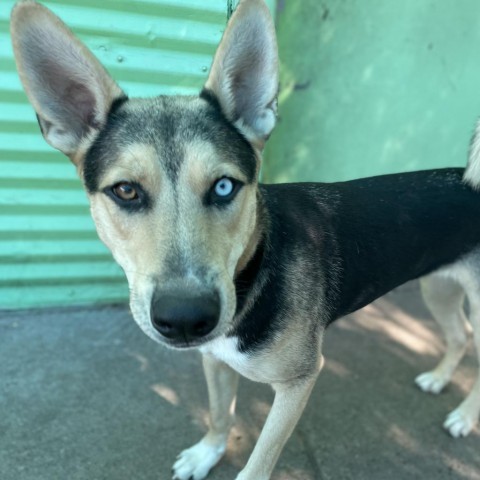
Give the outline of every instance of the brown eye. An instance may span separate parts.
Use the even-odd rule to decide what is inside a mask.
[[[112,189],[113,194],[120,199],[124,201],[132,201],[138,199],[138,195],[137,191],[130,183],[126,182],[122,182],[114,186]]]
[[[127,212],[131,213],[144,211],[150,208],[151,204],[151,199],[147,192],[142,187],[139,183],[126,181],[121,181],[117,183],[103,188],[103,193],[109,197],[118,207]]]

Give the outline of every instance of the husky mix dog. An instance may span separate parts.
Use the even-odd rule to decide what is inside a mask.
[[[37,114],[40,130],[48,143],[68,156],[75,166],[87,192],[98,233],[126,274],[130,289],[130,306],[136,323],[153,340],[176,349],[198,349],[202,354],[209,392],[211,420],[208,433],[196,445],[182,452],[173,467],[174,480],[203,479],[222,456],[234,418],[233,408],[239,374],[257,382],[269,383],[275,391],[275,400],[255,448],[237,480],[267,480],[305,406],[323,364],[322,341],[326,327],[336,319],[358,309],[410,279],[420,277],[425,301],[445,333],[447,350],[439,366],[415,379],[420,389],[437,394],[448,383],[465,350],[469,331],[462,307],[467,296],[476,349],[480,352],[480,192],[480,127],[474,136],[467,170],[452,168],[382,176],[346,182],[263,185],[258,182],[263,147],[275,124],[277,113],[278,63],[274,24],[263,0],[242,0],[229,22],[216,53],[206,84],[198,96],[160,96],[150,99],[128,98],[89,50],[71,32],[51,11],[31,0],[18,2],[12,13],[11,29],[16,62],[23,86]],[[480,408],[480,375],[466,399],[447,416],[444,426],[454,437],[466,436],[477,424]]]

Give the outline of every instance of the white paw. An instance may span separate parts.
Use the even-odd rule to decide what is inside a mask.
[[[173,480],[201,480],[205,478],[213,466],[217,464],[225,451],[226,446],[225,443],[218,445],[214,445],[207,443],[204,439],[190,448],[183,451],[177,458],[172,470],[173,476]]]
[[[473,415],[466,411],[467,409],[459,407],[448,415],[443,425],[445,429],[447,429],[452,436],[456,438],[462,436],[464,437],[468,435],[475,426],[477,422],[477,414]]]
[[[425,392],[430,392],[436,394],[440,393],[447,383],[448,383],[449,379],[444,377],[440,375],[434,371],[432,371],[421,374],[415,378],[415,382],[420,389]]]

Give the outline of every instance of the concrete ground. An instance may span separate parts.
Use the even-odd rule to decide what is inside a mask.
[[[169,352],[149,340],[136,326],[125,307],[63,309],[0,313],[0,480],[169,480],[171,466],[178,452],[197,441],[206,429],[207,397],[198,354]],[[325,341],[326,366],[300,422],[282,455],[272,478],[276,480],[451,479],[480,479],[480,436],[477,428],[467,439],[453,440],[442,430],[441,425],[447,413],[458,404],[473,381],[476,369],[473,348],[469,352],[452,384],[439,397],[422,393],[412,384],[415,375],[433,367],[443,349],[436,327],[421,303],[417,283],[411,283],[331,327]],[[213,480],[233,479],[248,457],[268,412],[273,396],[269,387],[244,380],[240,384],[237,424],[231,436],[226,456],[209,476]]]

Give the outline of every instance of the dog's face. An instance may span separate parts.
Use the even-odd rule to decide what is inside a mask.
[[[245,262],[256,225],[256,183],[258,163],[254,149],[223,117],[216,106],[201,98],[162,97],[157,99],[125,102],[112,116],[113,121],[104,129],[88,152],[84,164],[83,172],[98,233],[126,273],[131,291],[131,308],[136,320],[146,333],[175,345],[193,345],[225,332],[235,312],[236,298],[233,280],[237,269]],[[169,338],[168,329],[175,327],[172,315],[186,315],[185,309],[200,309],[197,328],[216,327],[204,335],[185,334],[186,338]],[[156,315],[166,325],[154,325]],[[158,326],[165,336],[159,336]]]
[[[197,97],[163,97],[129,100],[93,56],[51,12],[33,1],[28,0],[18,3],[12,14],[12,37],[18,69],[27,94],[36,111],[43,135],[50,144],[70,157],[85,185],[98,233],[126,273],[130,289],[130,303],[135,320],[150,337],[175,347],[197,346],[227,332],[236,310],[235,276],[246,265],[258,242],[257,209],[257,183],[261,150],[275,123],[277,84],[277,55],[273,25],[267,9],[261,0],[243,0],[232,18],[222,39],[202,94]]]

